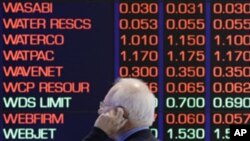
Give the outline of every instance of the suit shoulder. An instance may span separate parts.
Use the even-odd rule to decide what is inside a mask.
[[[153,135],[149,129],[144,129],[146,130],[142,130],[137,132],[133,134],[125,140],[128,141],[158,141]]]

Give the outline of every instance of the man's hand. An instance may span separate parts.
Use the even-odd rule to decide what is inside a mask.
[[[118,107],[118,108],[113,109],[108,112],[101,114],[97,119],[94,126],[99,128],[105,132],[108,136],[112,136],[118,132],[125,124],[127,122],[127,118],[126,120],[123,115],[124,115],[124,110],[122,108]]]

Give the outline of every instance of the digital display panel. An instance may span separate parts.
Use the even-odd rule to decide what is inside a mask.
[[[117,0],[111,1],[85,0],[61,1],[57,0],[31,1],[4,0],[1,4],[1,68],[1,122],[1,140],[52,140],[57,141],[80,140],[90,131],[98,114],[99,103],[104,97],[117,78],[133,77],[144,80],[155,95],[155,122],[150,129],[155,137],[162,141],[179,140],[199,140],[203,141],[230,140],[230,130],[229,125],[245,125],[250,124],[250,40],[250,2],[235,0],[190,0],[186,1],[178,0]]]

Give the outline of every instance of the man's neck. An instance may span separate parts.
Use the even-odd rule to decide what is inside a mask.
[[[121,136],[122,135],[123,135],[133,130],[138,128],[142,128],[143,127],[144,128],[148,126],[142,125],[136,125],[129,122],[115,135],[115,136],[114,140],[117,141],[118,141]]]

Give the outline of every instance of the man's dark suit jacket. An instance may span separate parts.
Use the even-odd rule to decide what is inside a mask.
[[[148,129],[144,129],[146,130],[142,130],[135,133],[128,137],[125,141],[158,141],[152,134],[150,130]],[[82,141],[105,141],[109,139],[105,132],[104,133],[101,129],[94,127],[92,130]]]

